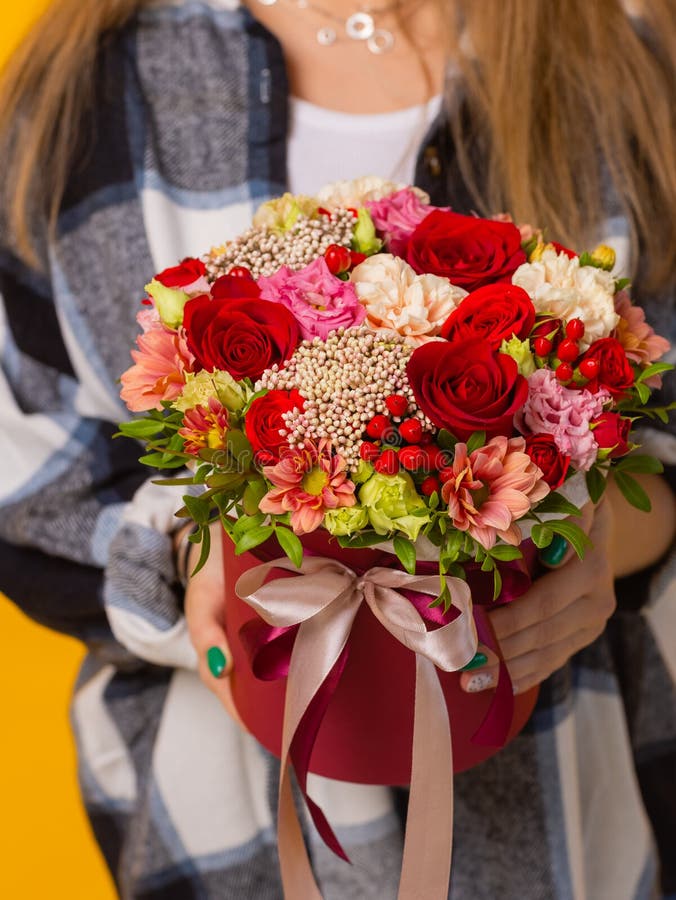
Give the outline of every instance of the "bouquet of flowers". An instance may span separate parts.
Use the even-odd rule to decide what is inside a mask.
[[[122,398],[137,418],[120,426],[121,433],[147,442],[143,463],[161,470],[187,467],[188,473],[162,482],[203,488],[187,494],[179,516],[193,518],[203,566],[210,552],[210,524],[220,521],[237,557],[248,556],[236,589],[267,633],[252,640],[260,652],[289,634],[293,648],[276,675],[260,675],[265,653],[258,660],[258,678],[271,679],[283,673],[291,684],[301,656],[306,667],[296,710],[288,700],[283,729],[277,720],[283,766],[290,755],[303,791],[314,738],[330,703],[325,687],[343,674],[351,626],[364,599],[376,619],[416,662],[412,785],[429,762],[414,735],[438,697],[437,670],[456,672],[472,658],[478,640],[471,602],[504,602],[518,595],[512,575],[524,572],[525,537],[541,549],[561,534],[581,556],[589,538],[566,517],[579,515],[580,483],[594,502],[602,495],[610,468],[628,501],[644,510],[650,502],[632,473],[661,471],[659,461],[636,453],[631,429],[640,417],[666,418],[668,409],[647,405],[668,365],[659,361],[670,345],[649,326],[626,292],[627,282],[613,277],[614,253],[604,246],[579,254],[502,215],[490,220],[433,207],[422,191],[369,178],[327,187],[315,198],[288,195],[261,205],[249,230],[234,240],[158,274],[147,286],[133,366],[122,377]],[[390,564],[350,568],[354,551],[388,550]],[[309,807],[329,845],[341,850],[320,812]],[[436,754],[451,743],[427,721]],[[275,540],[284,557],[275,559]]]

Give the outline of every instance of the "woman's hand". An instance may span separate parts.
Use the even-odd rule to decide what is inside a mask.
[[[242,726],[241,720],[233,703],[229,676],[232,670],[232,659],[225,632],[224,586],[222,552],[222,528],[218,522],[212,528],[211,552],[205,565],[195,576],[189,577],[185,597],[185,612],[191,639],[198,655],[200,679],[215,694],[232,717]],[[193,570],[199,557],[199,548],[196,544],[191,550],[188,559],[188,574]]]
[[[570,657],[600,636],[616,606],[610,550],[613,536],[613,516],[611,503],[603,502],[595,510],[589,503],[583,511],[582,527],[588,532],[593,544],[582,561],[569,550],[560,566],[538,579],[526,594],[516,602],[501,607],[489,614],[513,683],[515,693],[520,693],[538,684],[566,663]],[[496,686],[498,671],[495,655],[481,647],[488,659],[487,665],[464,672],[461,677],[461,687],[471,693]]]

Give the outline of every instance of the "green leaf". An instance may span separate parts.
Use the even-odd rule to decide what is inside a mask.
[[[120,423],[119,428],[119,433],[125,436],[142,439],[149,438],[158,434],[164,429],[164,420],[160,421],[147,419],[141,419],[128,422]]]
[[[495,559],[502,561],[509,561],[523,557],[521,551],[518,547],[506,544],[496,544],[489,553]]]
[[[248,531],[236,542],[235,549],[236,555],[240,555],[253,549],[263,543],[271,537],[275,531],[274,526],[269,525],[267,526],[259,526]]]
[[[543,499],[536,507],[536,511],[538,515],[545,513],[553,513],[573,516],[577,516],[581,515],[581,510],[571,502],[557,492],[552,492]]]
[[[443,606],[446,613],[452,604],[452,598],[447,584],[444,580],[444,584],[441,592],[435,600],[428,605],[432,608]]]
[[[369,212],[365,207],[358,208],[357,219],[357,223],[353,231],[352,244],[352,249],[357,252],[362,253],[368,256],[375,254],[382,248],[382,241],[377,237],[375,226]]]
[[[493,580],[494,584],[493,589],[493,601],[497,601],[500,595],[502,588],[502,577],[498,568],[496,566],[493,570]]]
[[[631,283],[631,279],[626,277],[620,278],[615,280],[615,291],[618,292],[628,287]]]
[[[531,538],[534,544],[540,549],[546,548],[551,542],[553,538],[553,532],[547,525],[537,524],[533,526],[531,533]]]
[[[428,504],[430,509],[437,509],[439,505],[440,499],[438,492],[434,491],[429,497]]]
[[[194,475],[194,484],[202,484],[206,483],[207,477],[211,471],[211,466],[208,464],[201,464],[197,469]]]
[[[650,398],[650,388],[642,382],[638,381],[635,385],[636,391],[638,395],[640,402],[644,404],[648,402]]]
[[[244,473],[250,469],[253,461],[253,450],[250,443],[242,431],[237,429],[232,429],[227,432],[226,442],[228,451],[235,463],[236,471],[240,473]]]
[[[652,507],[651,502],[649,497],[641,485],[631,476],[621,471],[616,471],[614,475],[615,482],[625,498],[629,503],[638,509],[645,512],[650,512]]]
[[[157,452],[142,455],[139,459],[139,462],[145,465],[156,468],[164,468],[167,466],[163,466],[163,462],[165,454]]]
[[[256,478],[248,483],[243,493],[242,500],[245,511],[249,514],[255,514],[259,507],[260,502],[268,490],[266,482],[261,478]]]
[[[675,368],[672,364],[661,362],[657,362],[648,366],[641,371],[638,377],[637,381],[641,382],[654,375],[673,370]]]
[[[206,480],[207,485],[211,488],[233,489],[238,486],[244,483],[245,479],[245,475],[240,473],[232,472],[220,472],[209,476]]]
[[[287,556],[296,567],[300,569],[303,559],[303,546],[297,535],[290,529],[283,526],[277,526],[275,532],[280,546]]]
[[[457,440],[453,434],[446,429],[441,429],[436,436],[436,444],[443,450],[454,450]]]
[[[552,531],[564,537],[571,545],[580,559],[584,557],[586,550],[592,543],[588,535],[577,525],[569,521],[549,521],[546,526]]]
[[[211,534],[208,526],[204,524],[197,533],[188,539],[195,538],[197,539],[192,541],[195,543],[199,540],[201,541],[201,549],[200,556],[196,565],[191,574],[193,577],[205,564],[209,555],[211,547]]]
[[[203,525],[207,523],[210,517],[211,503],[207,500],[201,497],[195,497],[191,495],[184,495],[183,500],[191,518],[199,525]]]
[[[387,538],[372,531],[366,531],[354,536],[342,536],[338,538],[339,545],[344,548],[356,549],[360,549],[375,545],[384,542]]]
[[[481,571],[486,572],[492,571],[495,567],[495,562],[491,556],[487,555],[484,559],[481,566]]]
[[[393,546],[396,554],[399,560],[402,564],[404,568],[409,574],[414,575],[416,568],[416,551],[412,542],[406,538],[400,535],[395,535],[393,542]]]
[[[265,514],[260,513],[252,516],[245,515],[238,518],[233,527],[233,535],[236,541],[244,534],[254,528],[258,527],[264,523],[266,518]]]
[[[590,498],[594,504],[598,503],[606,489],[607,483],[607,479],[597,467],[593,467],[586,472],[586,485]]]
[[[633,454],[619,459],[613,465],[614,472],[617,473],[618,471],[648,474],[659,474],[663,472],[664,468],[662,462],[656,458],[648,455],[640,454]]]
[[[469,439],[467,441],[467,450],[468,454],[479,448],[484,446],[486,442],[486,431],[477,431],[470,435]]]
[[[184,486],[196,484],[194,477],[184,477],[182,478],[167,478],[153,479],[151,483],[155,484],[169,486]]]

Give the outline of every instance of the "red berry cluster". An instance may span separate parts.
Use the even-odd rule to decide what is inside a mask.
[[[355,252],[344,246],[334,243],[329,246],[324,253],[324,257],[328,268],[331,273],[338,276],[342,276],[366,259],[366,255],[361,253]]]
[[[394,475],[402,468],[422,478],[420,489],[424,495],[429,496],[440,488],[439,479],[433,473],[444,467],[446,460],[445,455],[441,449],[433,443],[433,437],[429,432],[425,432],[419,419],[412,417],[406,418],[409,404],[407,398],[402,395],[396,394],[387,397],[385,401],[389,415],[377,414],[366,425],[365,438],[360,447],[360,455],[362,459],[373,463],[375,470],[380,473]]]
[[[585,329],[584,322],[578,318],[572,318],[564,326],[562,321],[558,319],[548,319],[538,324],[534,330],[531,339],[532,348],[537,357],[544,358],[549,356],[553,353],[555,357],[553,367],[557,378],[562,384],[567,384],[575,378],[577,372],[582,379],[590,380],[598,374],[599,363],[594,359],[583,359],[576,369],[573,365],[580,355],[579,341],[583,337]]]

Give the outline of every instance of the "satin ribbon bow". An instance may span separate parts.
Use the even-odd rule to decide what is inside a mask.
[[[355,617],[364,600],[381,624],[399,641],[416,654],[416,679],[411,787],[398,900],[446,900],[450,875],[453,819],[453,770],[450,722],[436,667],[445,671],[458,671],[475,656],[477,642],[470,589],[462,579],[445,578],[458,616],[451,622],[431,631],[411,601],[399,591],[406,590],[436,598],[440,587],[439,576],[419,576],[377,566],[360,575],[334,559],[306,556],[299,571],[286,557],[257,566],[240,576],[235,591],[269,625],[283,628],[299,625],[290,660],[287,682],[282,742],[279,796],[278,841],[282,881],[286,900],[322,900],[309,861],[292,794],[289,760],[293,758],[296,776],[315,824],[327,843],[345,859],[345,854],[318,806],[306,795],[307,765],[319,722],[315,722],[314,734],[300,767],[294,757],[294,740],[304,717],[343,655]],[[269,573],[276,568],[302,574],[265,583]]]

